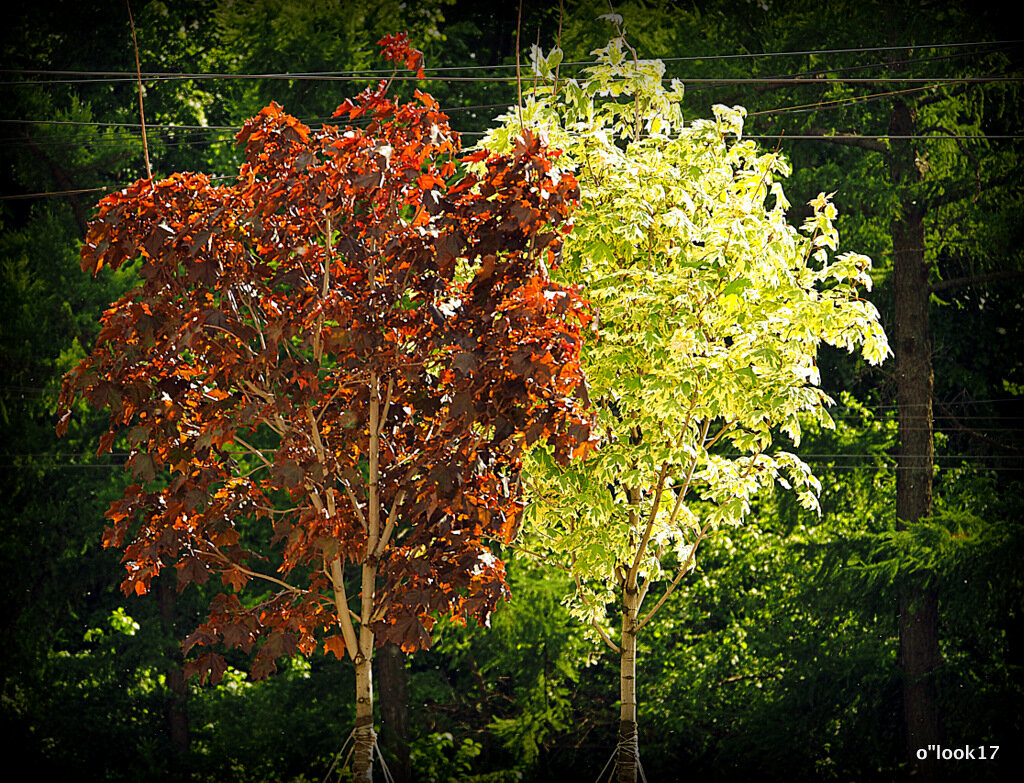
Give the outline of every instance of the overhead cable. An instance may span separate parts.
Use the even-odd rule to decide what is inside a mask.
[[[978,47],[1003,47],[1023,43],[1023,39],[941,43],[917,45],[902,45],[786,51],[752,52],[655,58],[665,62],[689,62],[711,60],[747,59],[835,54],[858,54],[879,52]],[[179,79],[190,80],[214,78],[237,79],[286,79],[303,80],[310,79],[341,80],[386,77],[394,73],[393,69],[356,69],[347,71],[329,71],[286,73],[255,73],[243,74],[221,73],[194,73],[142,72],[143,79]],[[88,70],[19,68],[15,69],[0,69],[0,74],[23,75],[82,76],[136,79],[135,72]],[[444,66],[424,69],[426,71],[469,71],[503,69],[515,69],[515,64]],[[578,67],[598,65],[598,61],[570,61],[561,63],[562,67]]]

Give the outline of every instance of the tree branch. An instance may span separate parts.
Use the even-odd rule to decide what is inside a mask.
[[[236,434],[233,438],[234,442],[241,446],[258,458],[269,468],[273,468],[273,463],[267,459],[265,455],[261,451],[245,441]]]
[[[139,56],[139,51],[135,27],[129,0],[126,0],[126,5],[128,12],[131,29],[137,75],[138,95],[139,110],[144,157],[147,179],[152,180],[152,172],[150,162],[148,147],[147,135],[143,104],[143,89]]]
[[[513,543],[503,541],[499,538],[492,536],[486,536],[491,540],[497,542],[503,546],[506,546],[516,551],[521,552],[543,562],[548,565],[555,567],[571,575],[572,575],[572,569],[551,559],[547,556]]]
[[[354,660],[359,651],[355,629],[353,625],[353,620],[361,624],[362,618],[351,610],[348,606],[340,557],[330,562],[330,571],[326,571],[334,589],[338,620],[349,657]]]
[[[343,482],[352,506],[364,530],[368,529],[366,518],[358,503],[358,499],[349,483],[347,482]]]
[[[979,192],[976,186],[958,188],[954,190],[946,190],[941,195],[928,196],[923,199],[924,209],[928,211],[944,206],[969,199],[973,201],[978,198]],[[984,190],[989,190],[1007,185],[1016,183],[1020,178],[1019,170],[1004,176],[991,179],[984,183]]]
[[[933,403],[944,413],[940,418],[948,418],[953,424],[955,428],[966,433],[983,442],[1001,449],[1019,453],[1022,449],[1006,444],[1002,443],[973,429],[968,427],[959,421],[955,415],[940,401],[933,394]]]
[[[711,522],[709,520],[701,529],[691,548],[689,555],[677,574],[666,590],[655,605],[640,621],[635,628],[638,633],[650,620],[653,616],[665,602],[688,571],[693,563],[698,546],[705,537]]]
[[[654,498],[645,528],[640,541],[637,547],[633,562],[630,567],[627,577],[628,583],[635,584],[640,564],[650,539],[659,509],[668,470],[668,461],[662,465],[659,475]]]
[[[207,542],[210,547],[211,554],[220,561],[224,563],[232,569],[237,570],[251,577],[265,580],[278,585],[290,592],[296,594],[302,594],[306,592],[289,584],[278,578],[249,569],[234,561],[229,558],[219,550],[216,545],[211,542]]]
[[[831,133],[825,128],[818,126],[813,126],[808,130],[811,135],[821,136],[821,140],[833,143],[850,146],[856,146],[876,152],[887,152],[889,148],[887,143],[879,139],[871,139],[861,138],[854,134],[843,132],[834,131]]]
[[[597,621],[596,618],[592,618],[591,623],[598,632],[603,641],[617,654],[621,654],[621,649],[614,643]],[[577,586],[578,593],[587,605],[593,607],[591,603],[586,597],[583,590],[581,580],[578,575],[573,575]]]
[[[374,551],[374,556],[379,559],[383,554],[397,522],[397,513],[399,508],[405,497],[406,491],[402,489],[397,493],[386,521],[384,530],[380,538]]]
[[[965,287],[973,285],[1001,280],[1015,279],[1024,277],[1024,270],[1007,270],[1003,271],[948,279],[930,284],[929,290],[933,293],[950,289]]]

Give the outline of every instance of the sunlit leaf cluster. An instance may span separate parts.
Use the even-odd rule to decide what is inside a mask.
[[[543,82],[481,144],[494,149],[506,149],[523,127],[539,130],[564,152],[558,165],[579,179],[582,201],[556,277],[584,292],[597,311],[597,325],[586,341],[583,358],[596,408],[600,449],[584,462],[563,469],[539,449],[530,462],[530,533],[534,546],[569,566],[578,578],[578,613],[588,621],[599,617],[632,572],[640,577],[641,590],[671,569],[679,574],[692,567],[697,544],[718,526],[742,523],[757,495],[776,484],[794,492],[805,507],[816,508],[819,485],[806,464],[788,448],[799,445],[802,417],[830,425],[816,357],[822,343],[860,352],[871,363],[881,362],[890,351],[875,308],[863,295],[871,288],[870,259],[858,253],[838,252],[837,211],[824,192],[810,203],[811,213],[798,229],[791,224],[782,180],[790,171],[784,156],[743,137],[744,109],[717,105],[712,118],[683,122],[680,84],[663,85],[663,63],[640,60],[622,35],[592,54],[600,61],[581,80],[553,78],[561,53],[533,51],[534,72]]]

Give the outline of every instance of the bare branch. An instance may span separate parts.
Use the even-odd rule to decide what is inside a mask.
[[[261,460],[267,468],[273,468],[274,464],[259,450],[235,434],[233,441]]]
[[[340,557],[330,562],[330,571],[325,571],[329,577],[333,587],[335,596],[335,605],[342,634],[349,657],[354,660],[359,650],[355,628],[352,621],[362,624],[362,618],[348,607],[348,599],[344,584],[344,580]]]
[[[245,304],[253,320],[253,324],[257,331],[262,349],[266,351],[267,346],[262,328],[260,319],[258,317],[252,304],[251,297],[247,296],[246,299]]]
[[[368,530],[367,520],[362,510],[359,505],[358,499],[348,482],[343,482],[352,506],[364,530]]]
[[[707,451],[711,449],[718,441],[722,437],[734,427],[736,423],[737,419],[732,419],[724,424],[722,428],[712,439],[712,440],[703,444],[703,448]],[[706,425],[702,439],[706,437],[707,427]]]
[[[923,201],[923,209],[928,211],[969,199],[973,202],[977,200],[980,194],[976,185],[957,188],[944,187],[942,193],[926,197]],[[984,184],[984,190],[990,191],[1000,187],[1018,182],[1020,178],[1020,171],[1013,170],[1003,176],[989,179]]]
[[[400,505],[405,500],[406,491],[403,489],[398,491],[395,498],[385,524],[385,528],[375,549],[374,554],[378,558],[382,556],[395,527],[397,520],[397,515]]]
[[[70,205],[76,221],[80,229],[82,236],[86,236],[88,229],[88,221],[86,212],[77,196],[75,187],[70,178],[58,164],[41,150],[26,129],[20,132],[21,138],[26,142],[29,149],[33,154],[47,165],[56,181],[65,192],[65,197]]]
[[[129,0],[125,0],[131,28],[137,74],[139,112],[145,164],[147,179],[152,179],[152,174],[149,155],[146,126],[143,105],[143,89],[139,56],[139,51],[134,20],[131,11]]]
[[[655,495],[645,528],[640,541],[637,547],[633,562],[629,570],[627,578],[629,582],[635,584],[639,567],[651,536],[660,505],[668,470],[668,464],[666,460],[660,470]]]
[[[238,564],[234,564],[234,568],[251,577],[265,580],[278,585],[295,594],[303,594],[305,591],[288,584],[282,580],[273,576],[254,571]]]
[[[384,405],[380,416],[380,420],[378,432],[378,436],[382,433],[390,410],[394,388],[394,378],[389,378]]]
[[[966,426],[940,401],[933,394],[933,402],[943,413],[939,418],[945,418],[950,420],[953,424],[955,428],[983,442],[1007,451],[1020,452],[1020,448],[1000,442],[973,429]]]
[[[209,552],[218,560],[223,563],[231,569],[239,571],[251,577],[265,580],[278,585],[290,592],[296,594],[303,594],[308,591],[302,590],[291,585],[276,577],[251,570],[227,557],[216,545],[211,542],[206,542],[210,548]]]

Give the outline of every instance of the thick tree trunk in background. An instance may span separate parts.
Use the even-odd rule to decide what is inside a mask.
[[[190,739],[187,709],[187,685],[184,674],[180,648],[175,653],[168,656],[166,671],[167,685],[172,695],[167,707],[167,715],[168,729],[177,767],[185,769],[190,746]],[[177,638],[175,627],[177,618],[175,585],[176,577],[174,569],[169,569],[167,575],[158,581],[158,593],[161,617],[166,633],[172,634]]]
[[[897,460],[897,489],[896,508],[898,529],[904,529],[932,513],[933,431],[932,407],[933,381],[929,317],[930,291],[924,249],[924,209],[916,203],[912,185],[922,177],[913,140],[891,140],[889,166],[893,184],[902,197],[901,212],[892,222],[895,340],[899,449]],[[922,780],[936,780],[939,771],[931,753],[924,763],[916,759],[915,750],[941,743],[942,730],[933,676],[940,663],[938,637],[938,606],[935,592],[903,582],[899,600],[900,664],[904,680],[904,717],[907,751],[911,767]],[[890,119],[890,133],[894,136],[914,135],[916,127],[915,112],[901,99],[896,98]]]
[[[379,676],[379,697],[381,709],[381,734],[382,750],[390,759],[389,767],[395,783],[412,783],[409,738],[408,696],[404,654],[398,645],[389,642],[380,647],[377,668]]]
[[[619,741],[614,770],[616,783],[636,783],[639,761],[636,688],[636,630],[639,607],[639,595],[635,585],[631,587],[627,584],[623,589],[623,604],[622,631],[620,645],[620,716]]]

